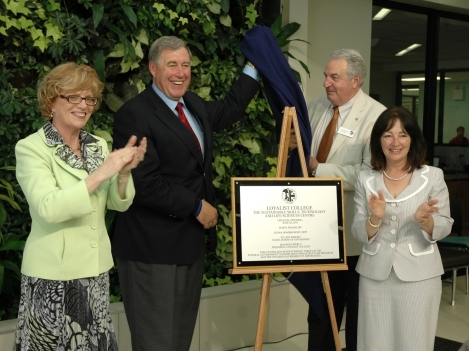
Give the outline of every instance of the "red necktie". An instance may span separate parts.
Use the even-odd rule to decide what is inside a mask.
[[[334,107],[334,112],[333,116],[326,129],[320,143],[318,150],[317,157],[317,161],[320,163],[324,163],[326,160],[330,150],[336,131],[337,124],[339,116],[339,111],[337,106]]]
[[[176,110],[177,110],[180,121],[186,126],[186,128],[190,130],[196,140],[199,151],[202,155],[202,152],[200,144],[198,139],[188,121],[184,112],[182,103],[180,102],[177,103]]]

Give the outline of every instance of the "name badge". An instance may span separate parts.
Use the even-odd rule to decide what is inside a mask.
[[[349,129],[342,127],[340,127],[338,131],[338,135],[339,134],[346,136],[350,138],[354,137],[355,133],[354,130]]]

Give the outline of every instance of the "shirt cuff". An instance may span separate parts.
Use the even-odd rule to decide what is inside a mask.
[[[244,73],[248,75],[253,78],[253,79],[258,80],[259,76],[258,70],[250,66],[246,65],[243,70],[243,74]]]
[[[193,212],[195,217],[197,217],[200,213],[202,206],[202,200],[198,199],[196,199],[196,203],[194,207],[195,208]],[[198,205],[197,203],[198,200]]]

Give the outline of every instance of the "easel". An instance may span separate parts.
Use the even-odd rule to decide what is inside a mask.
[[[340,267],[333,265],[328,265],[322,264],[314,267],[310,266],[283,266],[272,267],[260,266],[249,268],[234,268],[229,271],[230,274],[257,274],[262,273],[261,297],[254,350],[261,351],[262,349],[266,319],[268,310],[268,302],[272,280],[271,273],[285,272],[320,271],[330,316],[332,327],[336,351],[341,351],[339,335],[336,321],[327,270],[346,270],[348,266],[344,265]],[[279,146],[277,171],[276,176],[278,178],[285,177],[288,152],[288,146],[290,142],[290,130],[293,124],[297,143],[303,178],[308,178],[308,174],[302,144],[296,111],[294,107],[285,107]]]

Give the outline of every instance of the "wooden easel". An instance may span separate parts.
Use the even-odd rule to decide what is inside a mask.
[[[265,326],[267,315],[270,290],[272,279],[271,274],[281,272],[320,271],[330,316],[332,327],[336,351],[341,351],[339,335],[336,321],[327,270],[344,270],[348,268],[346,266],[338,268],[333,265],[319,265],[316,267],[303,267],[299,266],[291,267],[287,266],[283,267],[279,266],[274,268],[270,267],[257,267],[238,269],[231,269],[228,273],[235,274],[257,274],[262,273],[262,284],[260,292],[261,296],[254,351],[262,351]],[[290,130],[293,124],[296,138],[303,177],[308,178],[307,166],[306,166],[296,111],[294,107],[285,107],[284,112],[281,134],[279,144],[278,160],[276,178],[285,177],[288,152],[288,146],[290,142]]]

